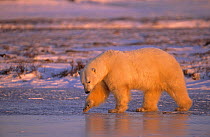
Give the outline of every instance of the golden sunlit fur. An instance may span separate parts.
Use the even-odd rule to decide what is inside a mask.
[[[157,104],[162,92],[165,91],[173,98],[179,107],[175,110],[182,111],[187,111],[191,107],[192,103],[191,99],[189,98],[184,79],[184,75],[180,66],[173,56],[159,49],[153,48],[146,48],[130,51],[118,51],[110,50],[103,53],[98,56],[91,61],[86,65],[84,69],[81,73],[81,81],[84,86],[85,92],[90,94],[86,100],[86,106],[84,110],[86,112],[92,107],[97,106],[106,100],[110,92],[114,95],[116,102],[116,108],[108,111],[112,113],[117,113],[124,112],[128,107],[128,103],[130,100],[130,90],[133,89],[144,91],[144,97],[143,106],[135,111],[141,112],[144,111],[157,111],[158,109]]]

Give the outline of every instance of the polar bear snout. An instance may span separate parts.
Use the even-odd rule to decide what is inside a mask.
[[[92,90],[93,88],[94,87],[88,84],[84,84],[84,89],[86,94],[89,94]]]
[[[88,88],[84,87],[85,93],[88,94],[91,92],[91,88],[87,87]]]
[[[85,89],[85,93],[88,94],[91,92],[86,90]]]

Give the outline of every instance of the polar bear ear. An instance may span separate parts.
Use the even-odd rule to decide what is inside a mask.
[[[92,71],[96,73],[96,69],[94,68],[92,68]]]

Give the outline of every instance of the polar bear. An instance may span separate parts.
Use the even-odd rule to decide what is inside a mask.
[[[179,111],[186,111],[190,109],[192,102],[190,98],[187,91],[183,73],[181,68],[179,64],[173,56],[162,50],[155,48],[145,48],[136,50],[128,51],[121,51],[109,50],[99,55],[90,61],[80,73],[80,80],[84,87],[85,93],[90,93],[86,100],[86,104],[83,111],[86,112],[91,108],[99,105],[105,101],[108,97],[110,92],[114,95],[116,102],[116,108],[108,111],[110,113],[120,113],[126,111],[128,107],[128,103],[130,99],[130,90],[133,89],[143,91],[144,95],[142,107],[136,109],[137,112],[156,111],[158,110],[157,104],[162,92],[165,91],[174,99],[178,106],[179,107],[174,110]]]

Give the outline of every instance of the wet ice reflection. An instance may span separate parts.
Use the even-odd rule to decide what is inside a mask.
[[[158,135],[163,136],[188,136],[189,134],[194,135],[197,133],[193,131],[194,126],[189,124],[191,120],[191,116],[187,114],[173,114],[167,115],[169,114],[155,113],[157,112],[153,113],[138,113],[130,114],[126,113],[122,114],[90,114],[86,116],[86,129],[87,135],[92,137],[97,136],[154,136]],[[201,134],[209,134],[204,132]]]

